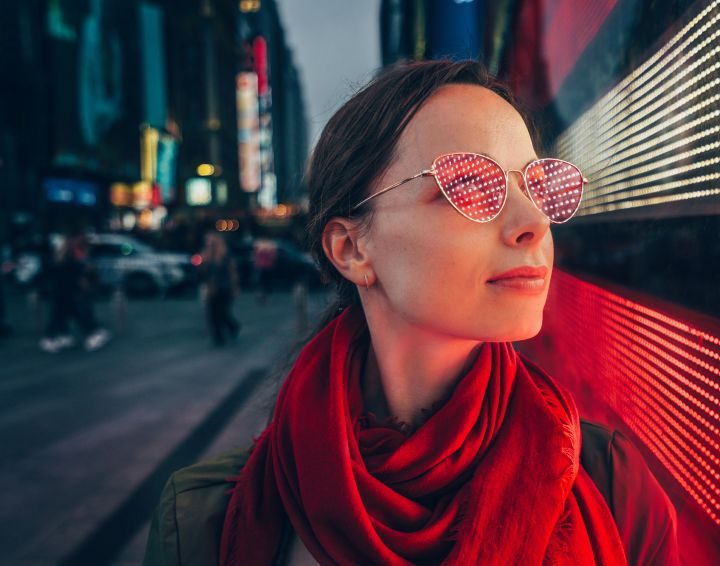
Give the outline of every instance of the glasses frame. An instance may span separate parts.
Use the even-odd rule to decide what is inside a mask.
[[[431,168],[419,172],[394,184],[384,188],[359,202],[351,208],[351,212],[355,210],[370,200],[380,195],[417,178],[431,176],[435,179],[436,184],[447,201],[464,217],[473,222],[486,223],[495,219],[503,210],[506,202],[509,189],[509,173],[514,172],[520,173],[523,180],[522,190],[535,207],[553,223],[560,224],[567,222],[576,214],[579,209],[584,191],[581,191],[580,200],[573,214],[565,220],[559,221],[550,219],[544,211],[538,207],[529,191],[526,175],[531,166],[542,161],[551,160],[564,163],[576,169],[581,176],[581,189],[590,181],[584,177],[577,166],[565,160],[554,158],[539,158],[528,163],[523,170],[509,169],[505,171],[499,163],[487,155],[471,152],[453,152],[440,155],[434,159]],[[472,218],[460,210],[444,190],[437,177],[436,164],[438,160],[449,157],[455,155],[468,155],[482,158],[489,161],[498,167],[504,174],[506,195],[500,208],[494,216],[487,220]]]

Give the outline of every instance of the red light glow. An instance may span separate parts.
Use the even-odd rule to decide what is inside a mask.
[[[555,269],[546,307],[542,332],[534,339],[520,344],[518,349],[543,365],[574,393],[581,412],[586,418],[606,422],[614,415],[640,440],[688,496],[714,524],[720,526],[720,326],[700,315],[675,316],[624,297]]]

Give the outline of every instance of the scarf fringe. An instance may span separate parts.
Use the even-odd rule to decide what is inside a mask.
[[[473,491],[474,483],[469,480],[456,496],[458,501],[458,510],[456,516],[448,529],[447,540],[456,544],[460,541],[465,540],[473,535],[473,509],[470,504],[475,500]],[[470,563],[470,557],[466,556],[467,550],[464,552],[458,552],[458,556],[454,558],[454,553],[452,549],[447,558],[453,558],[453,563],[460,564],[466,564]],[[447,561],[443,563],[451,563]]]
[[[570,541],[573,535],[573,531],[575,527],[570,510],[566,509],[562,518],[559,522],[555,530],[553,541],[553,547],[548,550],[543,561],[543,566],[558,566],[564,562],[561,558],[567,558],[570,554]]]
[[[579,421],[573,422],[568,422],[558,416],[563,436],[568,440],[569,445],[561,448],[562,455],[568,458],[569,464],[562,473],[560,483],[564,493],[567,495],[570,491],[579,472],[580,460]],[[547,404],[553,411],[557,415],[561,415],[566,413],[566,409],[561,402],[559,395],[538,383],[538,390]],[[570,417],[579,418],[575,412]]]

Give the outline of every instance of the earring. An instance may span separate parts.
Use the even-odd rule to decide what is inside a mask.
[[[369,290],[369,287],[367,274],[365,274],[364,277],[366,285],[366,290]]]

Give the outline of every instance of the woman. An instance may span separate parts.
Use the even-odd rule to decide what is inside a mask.
[[[238,292],[238,279],[235,263],[228,253],[224,239],[219,235],[210,231],[205,238],[205,247],[201,253],[205,291],[205,297],[208,321],[214,345],[220,346],[224,344],[228,333],[233,339],[237,336],[240,326],[231,313],[233,298]]]
[[[184,564],[199,556],[209,564],[618,564],[676,564],[673,508],[637,453],[623,437],[596,426],[581,424],[572,398],[541,369],[514,352],[511,342],[533,337],[539,332],[553,263],[552,223],[568,221],[577,208],[584,180],[575,166],[558,161],[538,161],[530,133],[510,94],[476,62],[439,62],[413,63],[390,70],[353,97],[329,121],[314,152],[308,176],[311,204],[309,235],[316,260],[338,287],[338,303],[315,337],[305,346],[280,390],[272,421],[248,453],[189,468],[171,478],[154,523],[145,563],[153,564],[169,558],[157,541],[182,551]]]

